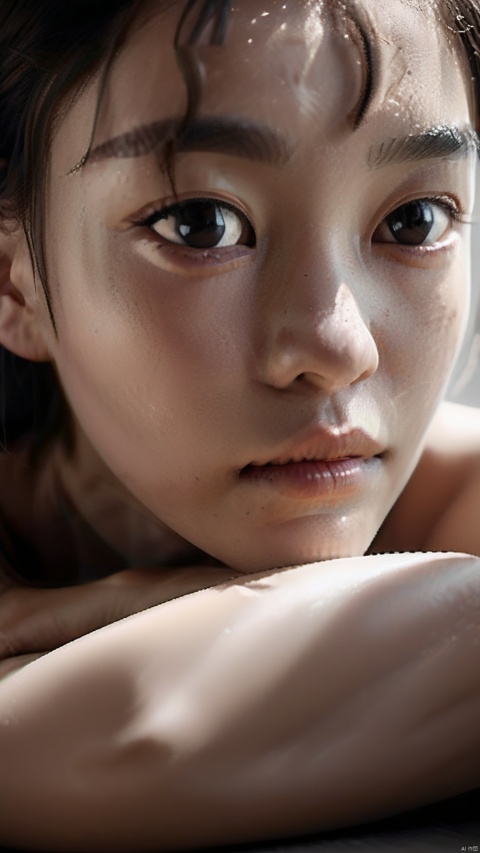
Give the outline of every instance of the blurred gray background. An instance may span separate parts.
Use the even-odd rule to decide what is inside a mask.
[[[476,190],[476,200],[473,218],[472,235],[472,302],[469,323],[463,348],[458,360],[447,394],[447,398],[452,401],[480,407],[480,165],[477,165]]]

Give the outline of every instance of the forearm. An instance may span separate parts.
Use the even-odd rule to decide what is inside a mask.
[[[126,617],[165,602],[233,578],[236,574],[228,569],[205,565],[177,568],[157,567],[128,569],[99,580],[71,587],[37,588],[16,585],[11,581],[0,582],[0,679],[21,668],[27,663],[78,638]]]
[[[480,653],[474,611],[479,609],[480,569],[475,559],[396,556],[337,561],[249,578],[193,594],[118,622],[43,657],[0,684],[0,844],[51,850],[154,850],[204,845],[333,827],[398,810],[478,784]]]

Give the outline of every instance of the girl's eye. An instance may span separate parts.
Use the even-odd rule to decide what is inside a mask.
[[[155,212],[138,224],[148,227],[165,241],[194,249],[207,250],[243,245],[251,247],[255,246],[255,236],[251,225],[246,216],[237,209],[223,202],[211,199],[195,199],[175,204]]]
[[[447,199],[422,199],[409,202],[401,206],[388,215],[376,230],[373,236],[373,241],[383,243],[395,243],[412,246],[431,246],[440,241],[450,229],[453,220],[457,220],[459,216],[453,202]]]

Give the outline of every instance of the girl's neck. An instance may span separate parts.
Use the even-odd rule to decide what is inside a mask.
[[[115,477],[98,455],[80,428],[77,428],[73,452],[68,453],[60,442],[52,447],[46,469],[50,469],[68,503],[109,547],[115,551],[131,566],[160,565],[171,565],[202,562],[205,557],[203,553],[163,524],[130,493]]]

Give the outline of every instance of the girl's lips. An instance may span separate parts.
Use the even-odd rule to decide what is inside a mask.
[[[383,462],[379,456],[364,457],[360,455],[342,458],[323,460],[315,460],[307,459],[282,463],[270,463],[263,465],[249,464],[242,470],[240,476],[242,481],[271,488],[282,494],[303,498],[342,496],[364,489],[381,468]]]
[[[316,427],[302,436],[290,441],[267,456],[249,460],[249,464],[245,466],[244,470],[250,467],[273,467],[287,464],[311,462],[318,463],[327,463],[358,458],[366,459],[384,454],[386,447],[363,430],[346,425],[342,428]]]

